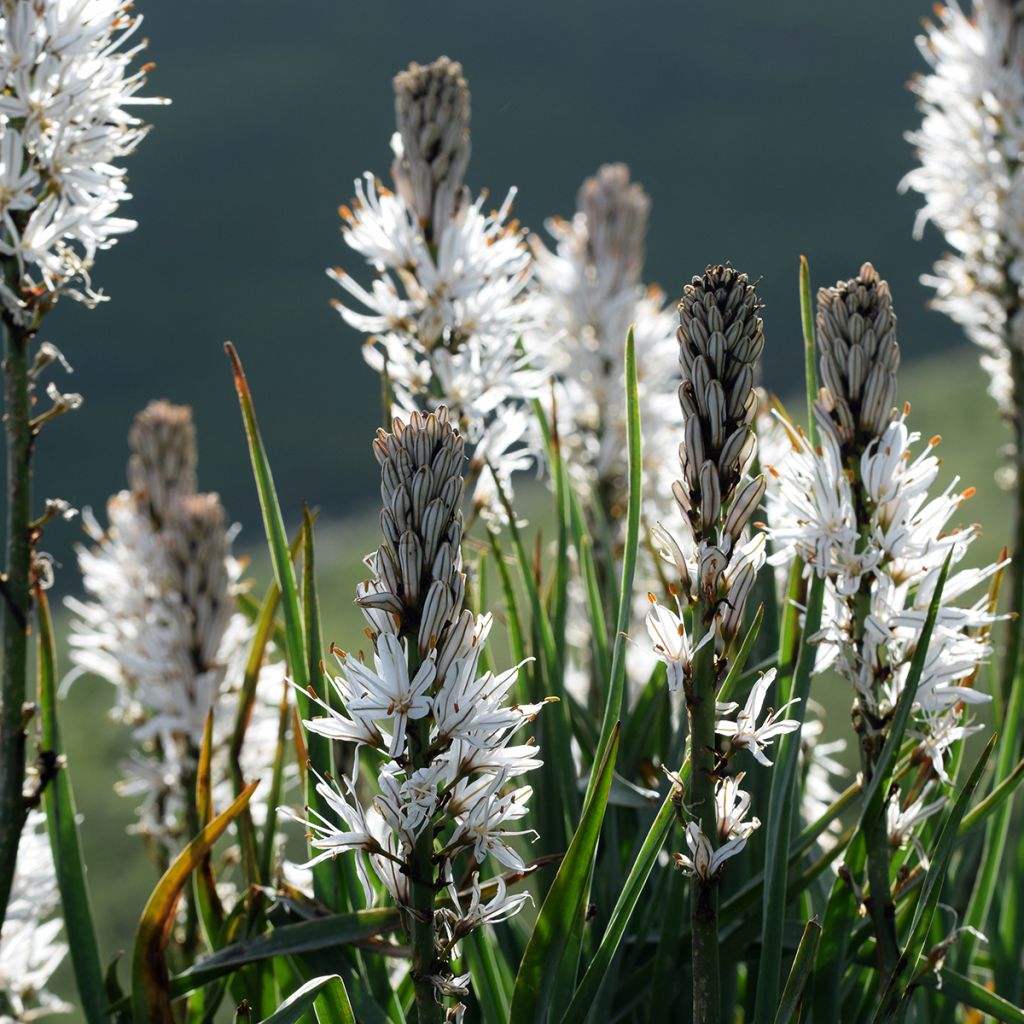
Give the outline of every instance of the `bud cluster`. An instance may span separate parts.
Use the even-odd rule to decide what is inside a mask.
[[[540,764],[533,741],[511,746],[512,737],[542,706],[505,703],[521,666],[497,675],[478,671],[481,654],[491,626],[491,615],[474,616],[464,605],[465,580],[461,554],[464,444],[443,406],[429,414],[414,413],[407,423],[397,418],[390,433],[379,431],[372,447],[381,467],[383,544],[366,559],[375,576],[356,590],[374,646],[372,661],[332,647],[341,671],[327,677],[337,699],[329,702],[311,694],[327,714],[304,723],[307,729],[323,736],[373,748],[381,754],[377,792],[367,806],[361,806],[351,782],[320,777],[317,789],[339,822],[316,816],[305,819],[316,854],[311,864],[349,850],[361,851],[359,862],[368,904],[374,899],[367,863],[398,905],[409,911],[410,929],[430,927],[433,959],[420,967],[440,994],[460,994],[468,978],[453,978],[449,967],[457,942],[479,924],[512,916],[528,897],[508,896],[500,883],[493,899],[482,903],[478,869],[488,855],[514,871],[527,869],[513,838],[530,833],[514,826],[526,813],[532,788],[509,783]],[[468,906],[454,886],[453,862],[465,852],[474,864]],[[433,892],[447,883],[451,891],[451,906],[434,910]],[[417,901],[416,882],[429,886],[426,907]]]

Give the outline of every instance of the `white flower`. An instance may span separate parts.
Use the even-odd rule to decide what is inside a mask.
[[[442,58],[425,68],[415,65],[395,79],[400,124],[393,141],[397,192],[390,192],[369,173],[355,184],[356,199],[342,210],[345,241],[377,275],[369,288],[338,267],[327,271],[347,295],[335,304],[344,321],[369,337],[363,353],[369,365],[388,378],[398,408],[405,412],[447,405],[477,455],[478,488],[473,499],[488,515],[503,518],[494,479],[484,465],[486,458],[505,487],[512,473],[534,463],[540,444],[530,428],[529,401],[542,397],[548,374],[536,302],[530,290],[531,257],[521,231],[509,219],[514,188],[496,211],[484,212],[485,192],[472,201],[461,180],[468,158],[468,90],[458,65]],[[429,122],[450,153],[447,163],[439,153],[435,161],[421,148],[417,125]]]
[[[351,655],[343,655],[343,664],[351,686],[359,694],[348,702],[347,710],[358,719],[388,720],[393,729],[387,755],[394,757],[404,746],[408,722],[427,716],[431,707],[431,701],[427,694],[436,674],[435,656],[433,652],[424,660],[410,680],[406,645],[392,634],[386,633],[380,636],[374,656],[375,672]]]
[[[799,702],[799,698],[794,698],[775,711],[770,711],[762,724],[757,724],[768,690],[776,677],[776,669],[761,674],[753,686],[744,707],[734,720],[723,719],[716,722],[715,730],[718,735],[729,737],[733,747],[746,747],[760,764],[767,766],[773,764],[763,752],[776,736],[787,734],[800,728],[799,721],[780,718],[785,709]],[[718,712],[729,715],[738,708],[737,704],[718,705]]]
[[[744,831],[730,839],[717,849],[713,849],[709,840],[696,822],[692,821],[687,825],[685,836],[690,852],[689,856],[678,852],[674,856],[677,865],[685,874],[696,875],[706,880],[714,878],[720,871],[727,860],[741,852],[750,834],[759,824],[755,818]]]
[[[129,105],[164,101],[141,99],[136,95],[145,83],[145,68],[133,72],[130,67],[145,44],[126,45],[143,20],[121,0],[9,0],[0,11],[0,121],[0,254],[18,261],[18,288],[0,288],[0,297],[11,315],[30,323],[34,303],[45,309],[62,292],[91,304],[103,297],[92,289],[89,274],[96,252],[111,246],[118,235],[134,229],[135,223],[115,216],[120,203],[130,198],[120,160],[131,153],[148,131],[144,124],[126,111]]]
[[[640,185],[630,181],[628,168],[622,164],[607,164],[584,182],[577,195],[577,211],[571,221],[552,217],[545,226],[556,243],[556,252],[549,251],[537,236],[531,239],[536,259],[536,278],[547,335],[554,340],[553,360],[558,380],[557,402],[559,435],[567,467],[581,487],[594,491],[606,505],[606,513],[622,522],[627,498],[627,443],[624,392],[626,334],[632,325],[636,347],[644,458],[644,494],[650,520],[657,519],[670,492],[682,424],[676,399],[678,383],[678,349],[675,314],[658,288],[647,288],[641,283],[650,200]]]
[[[60,916],[55,916],[60,904],[44,813],[32,810],[28,816],[20,841],[11,895],[6,917],[0,930],[0,1001],[7,999],[14,1021],[27,1021],[50,1013],[71,1011],[71,1007],[48,990],[50,979],[66,955],[68,947],[58,939],[63,924]],[[0,1012],[0,1020],[11,1020]]]
[[[934,783],[928,782],[912,802],[905,807],[901,807],[901,794],[897,791],[891,796],[886,806],[886,819],[889,842],[893,847],[904,848],[912,842],[924,868],[928,868],[928,858],[923,848],[915,836],[915,831],[921,823],[945,807],[947,803],[947,797],[942,795],[930,802],[926,802],[934,788]]]
[[[502,827],[506,822],[519,820],[527,813],[532,787],[526,785],[502,794],[505,777],[500,775],[474,783],[460,782],[453,793],[450,809],[458,824],[446,847],[446,851],[463,846],[469,848],[479,864],[490,854],[504,866],[517,870],[524,870],[525,863],[517,852],[508,844],[507,839],[522,835],[537,835],[533,830],[510,830]]]
[[[1005,413],[1013,410],[1014,377],[1010,365],[1010,351],[1024,344],[1024,321],[1019,313],[1024,270],[1024,169],[1018,158],[1024,146],[1024,40],[1015,6],[998,0],[974,0],[970,17],[953,1],[936,8],[938,23],[928,24],[917,45],[933,71],[913,82],[923,117],[920,129],[909,134],[921,165],[908,174],[900,186],[920,193],[925,201],[914,228],[918,237],[930,219],[942,232],[953,251],[937,262],[934,275],[923,277],[924,283],[936,289],[935,305],[964,327],[969,337],[983,349],[982,363],[991,376],[990,391]]]
[[[531,898],[529,892],[508,896],[506,883],[500,875],[494,879],[494,895],[488,900],[484,899],[479,873],[474,871],[471,879],[470,900],[468,906],[463,907],[459,892],[450,876],[448,880],[448,891],[453,909],[442,911],[451,921],[449,928],[452,942],[458,941],[460,937],[481,926],[501,922],[515,915]]]
[[[685,625],[681,615],[662,605],[649,595],[651,606],[646,619],[646,626],[652,642],[655,655],[666,665],[669,689],[674,692],[682,687],[687,672],[697,651],[713,640],[715,630],[709,630],[695,648],[691,648]]]

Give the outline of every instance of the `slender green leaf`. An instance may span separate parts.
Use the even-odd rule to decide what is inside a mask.
[[[590,963],[562,1020],[562,1024],[582,1024],[598,994],[620,944],[627,926],[670,831],[676,812],[671,794],[664,801],[643,843],[620,893],[597,951]],[[688,760],[679,774],[684,782],[689,768]]]
[[[37,674],[42,723],[42,748],[53,763],[55,774],[44,789],[44,803],[57,883],[61,898],[66,933],[82,1012],[89,1024],[106,1021],[107,994],[86,879],[86,872],[78,830],[74,797],[67,763],[61,761],[62,754],[57,709],[57,655],[51,615],[45,592],[37,586],[35,592],[39,622]]]
[[[399,911],[394,908],[375,908],[285,925],[228,946],[196,964],[171,981],[172,996],[178,998],[244,965],[277,957],[335,948],[369,938],[402,927]]]
[[[510,1024],[528,1024],[545,1020],[554,995],[553,990],[556,973],[552,968],[562,962],[578,921],[585,913],[588,887],[610,790],[618,746],[619,730],[617,726],[612,731],[612,741],[597,774],[597,784],[585,806],[580,823],[542,906],[520,965],[513,994],[509,1018]]]
[[[197,867],[193,877],[193,886],[200,917],[208,943],[217,949],[224,921],[224,912],[217,890],[210,849],[208,849]],[[213,724],[213,708],[207,714],[196,772],[196,805],[199,827],[206,827],[213,818],[213,792],[211,768]]]
[[[790,838],[797,790],[801,734],[799,730],[780,737],[771,782],[766,831],[765,884],[762,919],[762,955],[758,972],[754,1024],[770,1024],[775,1019],[778,1006],[783,947]],[[803,725],[817,648],[812,640],[820,629],[825,586],[824,578],[815,575],[812,581],[793,681],[788,700],[794,698],[799,702],[787,713]]]
[[[805,363],[805,383],[807,406],[807,432],[812,445],[817,444],[817,427],[814,414],[814,404],[817,397],[815,326],[809,265],[805,256],[800,256],[799,285],[801,320],[804,341]]]
[[[626,646],[633,600],[633,588],[639,545],[642,487],[642,447],[637,375],[636,348],[633,327],[630,326],[625,345],[625,378],[629,493],[626,531],[622,560],[616,633],[614,640],[611,676],[594,762],[595,769],[603,762],[617,723],[623,718],[625,709]],[[597,782],[598,772],[592,772],[587,794],[588,800]]]
[[[165,955],[166,947],[174,926],[176,907],[190,876],[207,852],[247,804],[258,784],[254,782],[247,787],[224,812],[209,822],[178,856],[163,875],[146,904],[136,934],[132,965],[132,998],[134,1015],[137,1021],[147,1021],[151,1024],[174,1024],[170,1001],[170,981]]]
[[[789,975],[774,1018],[774,1024],[795,1024],[800,1003],[804,990],[813,970],[815,955],[821,934],[821,926],[815,916],[806,925],[794,958]]]
[[[335,998],[343,998],[348,1005],[348,998],[341,978],[337,975],[327,975],[308,981],[287,998],[276,1011],[264,1019],[260,1024],[294,1024],[317,1003],[321,995],[333,989],[334,993],[341,993],[340,997],[335,994]],[[348,1012],[351,1016],[351,1006]]]
[[[924,987],[938,991],[946,999],[960,1003],[1007,1024],[1024,1024],[1024,1010],[991,991],[983,985],[948,968],[943,968],[937,976],[934,972],[929,972],[921,977],[920,984]]]

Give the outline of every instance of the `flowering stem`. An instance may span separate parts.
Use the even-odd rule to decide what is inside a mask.
[[[715,796],[715,734],[716,692],[713,642],[709,642],[695,655],[692,665],[692,676],[686,696],[689,723],[692,770],[690,774],[687,809],[697,820],[704,834],[713,845],[717,843],[718,829]],[[716,878],[706,878],[694,871],[691,887],[691,932],[692,936],[693,1024],[718,1024],[720,1017],[720,978],[718,936],[718,883]],[[699,644],[713,619],[714,609],[702,599],[694,608],[693,624],[694,644]]]
[[[410,916],[413,952],[412,973],[415,989],[415,1004],[419,1024],[441,1024],[443,1009],[437,998],[432,978],[435,974],[435,929],[434,924],[435,900],[433,852],[433,821],[425,824],[416,841],[408,868],[410,880],[411,908]],[[408,740],[411,763],[410,772],[427,766],[430,728],[430,716],[408,722]],[[409,637],[409,677],[413,679],[420,666],[415,634]]]
[[[29,347],[34,331],[4,322],[5,429],[7,440],[8,485],[6,571],[2,580],[3,612],[3,671],[0,695],[0,925],[4,919],[12,885],[20,835],[27,811],[23,795],[26,741],[24,706],[27,692],[28,638],[31,603],[30,589],[32,554],[31,500],[31,458],[35,436],[30,420],[30,380]]]
[[[1019,668],[1024,627],[1024,354],[1014,346],[1010,346],[1012,375],[1014,383],[1015,403],[1012,426],[1014,431],[1014,530],[1009,573],[1009,599],[1007,608],[1019,614],[1008,623],[1007,643],[1002,670],[1000,692],[1003,709],[1008,705],[1010,693]]]

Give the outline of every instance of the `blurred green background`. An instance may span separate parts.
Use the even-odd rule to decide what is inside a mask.
[[[625,160],[654,198],[647,276],[673,294],[708,262],[728,260],[762,280],[766,328],[765,384],[785,395],[799,394],[801,350],[796,281],[798,255],[809,256],[816,287],[853,274],[869,258],[893,285],[905,363],[901,395],[915,402],[914,425],[926,436],[942,432],[947,468],[980,488],[966,514],[986,525],[979,558],[997,553],[1006,535],[1007,505],[992,483],[1003,435],[975,358],[955,326],[926,308],[928,293],[917,280],[943,248],[934,231],[917,243],[910,236],[918,201],[895,190],[914,158],[902,134],[919,121],[905,83],[923,65],[913,43],[927,2],[804,0],[569,4],[524,0],[517,5],[331,3],[161,4],[141,0],[154,61],[150,92],[173,97],[172,107],[148,109],[156,128],[129,165],[135,199],[125,210],[141,227],[99,259],[94,279],[112,298],[94,313],[63,301],[44,329],[77,369],[67,385],[85,394],[85,408],[48,428],[38,449],[38,494],[98,507],[124,483],[125,434],[133,414],[154,396],[193,405],[199,430],[201,486],[221,493],[232,516],[245,524],[239,547],[258,552],[262,531],[223,343],[233,339],[246,363],[285,512],[297,517],[304,499],[324,510],[318,533],[326,638],[342,641],[354,627],[350,597],[360,553],[372,544],[376,467],[367,445],[379,420],[378,382],[361,360],[358,338],[327,305],[336,290],[323,271],[332,263],[359,269],[338,233],[337,206],[351,196],[353,178],[368,168],[386,177],[393,120],[390,77],[411,60],[428,61],[442,52],[462,61],[473,92],[472,189],[489,188],[496,202],[516,184],[515,215],[535,231],[551,213],[572,214],[577,186],[604,161]],[[105,951],[128,948],[152,875],[135,839],[124,834],[131,804],[111,794],[125,737],[104,719],[112,698],[104,683],[77,682],[67,701],[65,726]],[[54,598],[76,591],[75,524],[51,526],[45,544],[62,562]]]

